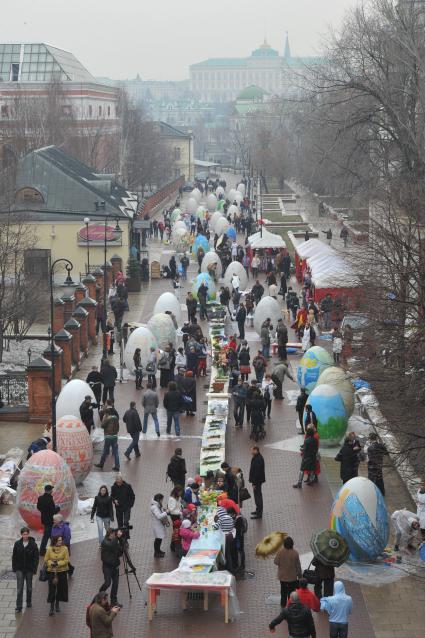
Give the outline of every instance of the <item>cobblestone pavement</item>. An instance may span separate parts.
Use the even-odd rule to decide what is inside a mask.
[[[279,613],[279,586],[273,561],[260,561],[254,556],[255,545],[267,534],[276,530],[285,531],[292,535],[301,554],[309,552],[309,542],[312,531],[326,526],[333,494],[339,485],[336,462],[328,458],[324,462],[320,482],[316,487],[293,490],[292,485],[298,473],[300,458],[297,452],[284,451],[271,445],[296,436],[294,408],[287,399],[273,403],[271,420],[267,424],[267,436],[261,448],[265,458],[267,482],[264,491],[264,518],[260,521],[250,521],[246,542],[247,568],[255,573],[254,578],[238,581],[237,591],[242,613],[236,622],[224,626],[222,612],[215,600],[209,612],[204,612],[198,602],[192,602],[184,613],[180,610],[178,594],[162,592],[158,604],[158,611],[152,623],[148,623],[143,593],[139,592],[134,578],[130,577],[132,597],[130,601],[125,579],[121,576],[118,599],[124,606],[113,627],[115,637],[163,636],[168,633],[183,633],[189,638],[221,633],[233,638],[266,635],[268,622]],[[138,460],[122,461],[122,473],[135,489],[136,502],[132,515],[131,555],[142,585],[153,571],[170,571],[177,566],[165,540],[166,557],[162,560],[154,560],[149,508],[150,498],[155,492],[170,493],[170,484],[165,481],[166,466],[177,444],[182,447],[187,461],[189,477],[197,472],[202,424],[206,409],[204,379],[198,381],[198,409],[195,417],[182,417],[182,436],[177,442],[174,438],[146,439],[141,444],[142,457]],[[103,580],[97,540],[86,540],[72,545],[72,561],[76,568],[70,587],[70,602],[62,605],[62,612],[49,619],[46,584],[35,582],[33,608],[25,612],[16,634],[18,638],[38,638],[41,632],[75,638],[86,637],[85,609]],[[423,635],[419,606],[413,601],[422,600],[424,589],[409,577],[388,586],[379,588],[361,586],[347,582],[347,590],[354,598],[354,612],[350,626],[350,638],[415,638]],[[242,431],[235,430],[231,416],[226,440],[227,458],[231,464],[242,466],[247,476],[250,460],[250,442],[246,425]],[[15,623],[14,605],[15,581],[4,581],[7,587],[1,589],[0,638],[11,637]],[[148,320],[155,300],[168,284],[163,281],[153,281],[146,290],[140,306],[131,299],[132,315],[138,311],[141,321]],[[386,477],[389,496],[389,509],[405,505],[408,497],[395,473],[391,469]],[[140,395],[132,383],[124,383],[116,390],[117,406],[120,415],[134,398],[140,404]],[[323,614],[316,614],[317,638],[328,636],[328,622]],[[253,352],[257,348],[258,337],[251,329],[246,334]],[[165,430],[165,413],[160,409],[161,432]],[[296,385],[287,380],[284,390],[296,389]],[[252,500],[247,502],[245,515],[250,513]],[[120,439],[121,458],[126,443]],[[104,469],[112,469],[109,459]],[[286,626],[278,629],[285,636]],[[91,361],[87,360],[84,365],[91,366]]]

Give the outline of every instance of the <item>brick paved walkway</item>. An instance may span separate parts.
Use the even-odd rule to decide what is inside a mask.
[[[266,464],[267,482],[264,491],[264,518],[260,521],[250,521],[246,542],[247,568],[256,573],[254,579],[238,582],[237,591],[242,612],[238,621],[227,626],[223,624],[221,610],[215,602],[206,613],[194,602],[186,613],[180,610],[178,595],[163,591],[158,602],[158,612],[152,624],[147,623],[143,597],[131,578],[133,600],[129,599],[125,579],[121,578],[118,598],[125,606],[114,624],[115,637],[163,636],[167,633],[183,633],[188,638],[223,633],[227,636],[254,637],[268,634],[267,624],[279,611],[279,604],[267,598],[280,592],[273,561],[258,561],[254,555],[255,545],[267,534],[275,530],[287,531],[293,536],[300,553],[308,552],[312,531],[326,526],[333,493],[337,486],[336,465],[331,459],[324,462],[324,470],[319,485],[301,491],[291,489],[298,472],[300,459],[298,454],[268,447],[268,445],[296,435],[294,408],[285,402],[274,402],[271,421],[267,425],[267,438],[262,446]],[[136,490],[136,501],[132,517],[134,527],[131,543],[131,555],[142,584],[153,571],[169,571],[176,567],[176,562],[165,541],[166,557],[161,561],[153,559],[153,541],[150,522],[149,503],[153,494],[160,491],[167,495],[171,485],[165,482],[165,469],[177,442],[162,436],[160,440],[146,440],[141,443],[142,458],[122,463],[123,474]],[[26,611],[16,634],[18,638],[38,638],[41,632],[75,638],[86,637],[88,633],[84,618],[86,606],[103,580],[97,540],[76,543],[72,549],[72,561],[76,568],[70,587],[70,603],[62,605],[63,611],[52,618],[48,618],[47,584],[36,582],[32,610]],[[415,638],[423,634],[419,612],[411,608],[418,585],[409,578],[383,588],[362,587],[347,582],[347,590],[354,598],[354,612],[350,628],[350,638]],[[198,410],[195,418],[182,417],[182,436],[178,444],[182,446],[187,460],[189,476],[197,473],[202,419],[205,415],[203,380],[198,380]],[[226,443],[228,461],[243,468],[248,473],[251,443],[245,426],[243,431],[234,430],[232,418]],[[166,282],[154,280],[146,291],[144,307],[139,318],[143,321],[149,318],[154,301],[166,286]],[[117,406],[121,415],[131,399],[140,402],[140,395],[131,383],[117,387]],[[387,480],[390,497],[390,509],[408,502],[394,472]],[[6,623],[14,624],[14,582],[8,582],[10,607],[3,615],[0,638]],[[317,638],[328,636],[327,621],[323,614],[316,616]],[[257,345],[257,335],[248,330],[247,337],[254,352]],[[161,430],[164,430],[164,411],[160,409]],[[288,380],[284,389],[295,389],[296,385]],[[277,630],[286,636],[286,626]],[[249,501],[245,507],[248,513],[252,508]],[[121,455],[126,442],[120,441]]]

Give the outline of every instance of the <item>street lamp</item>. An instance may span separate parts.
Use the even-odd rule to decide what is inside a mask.
[[[103,344],[103,358],[106,359],[107,357],[107,341],[106,336],[107,314],[108,283],[107,278],[107,225],[110,217],[106,214],[104,222],[104,282],[104,292],[103,290],[104,297],[103,301],[104,305],[104,321]],[[116,218],[115,232],[122,233],[122,229],[120,227],[118,218]]]
[[[63,285],[66,293],[70,294],[77,284],[74,283],[70,274],[73,268],[72,262],[64,258],[59,258],[52,262],[50,266],[50,277],[49,281],[50,287],[50,327],[48,328],[48,332],[50,339],[51,369],[51,411],[52,433],[52,445],[53,451],[57,452],[56,421],[56,399],[55,376],[55,350],[53,325],[54,319],[53,281],[55,268],[58,264],[64,266],[67,272],[67,276]]]
[[[86,274],[88,275],[90,272],[90,265],[89,244],[89,228],[90,218],[85,216],[84,221],[84,222],[86,226],[86,238],[87,258],[87,267]]]

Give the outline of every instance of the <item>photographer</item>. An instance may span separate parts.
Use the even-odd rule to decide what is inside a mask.
[[[90,638],[110,638],[113,636],[112,627],[112,623],[116,616],[120,610],[120,606],[111,607],[108,602],[108,597],[106,593],[99,592],[94,598],[93,601],[87,610],[86,619],[86,623],[90,628]]]
[[[131,509],[133,507],[135,500],[135,495],[131,485],[125,482],[120,474],[118,474],[114,483],[111,488],[111,495],[114,506],[115,504],[116,517],[118,528],[127,527],[130,521]],[[126,537],[129,538],[128,532]]]
[[[122,530],[109,529],[106,533],[105,539],[101,543],[101,555],[102,567],[104,578],[104,582],[98,591],[102,592],[106,591],[112,584],[111,591],[111,606],[123,606],[116,602],[119,582],[119,574],[120,558],[123,553],[123,534]]]

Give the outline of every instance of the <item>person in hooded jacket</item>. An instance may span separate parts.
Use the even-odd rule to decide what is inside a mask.
[[[328,596],[321,599],[320,607],[321,611],[326,611],[329,616],[329,622],[330,638],[347,638],[348,634],[348,621],[353,608],[352,596],[346,595],[344,585],[341,581],[335,581],[334,588],[334,592],[333,596]]]
[[[394,549],[395,551],[399,551],[399,547],[401,543],[405,544],[408,549],[414,549],[413,541],[418,533],[420,525],[418,516],[412,512],[405,509],[400,510],[396,510],[391,516],[395,534],[396,535]]]
[[[300,602],[298,594],[294,590],[290,595],[290,599],[288,607],[283,608],[281,612],[269,625],[270,632],[275,634],[275,627],[284,620],[286,620],[288,624],[288,633],[291,638],[316,638],[316,632],[313,618],[311,610]]]

